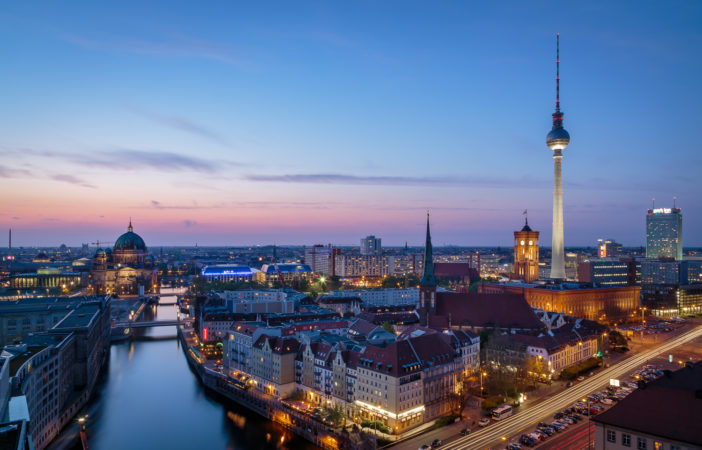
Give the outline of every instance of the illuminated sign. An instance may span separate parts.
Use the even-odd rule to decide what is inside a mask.
[[[658,209],[653,209],[653,213],[656,214],[669,214],[673,211],[672,210],[671,208],[656,208]]]

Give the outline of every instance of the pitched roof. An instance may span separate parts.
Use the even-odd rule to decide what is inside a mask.
[[[593,421],[634,431],[695,445],[702,446],[702,428],[699,421],[702,416],[702,361],[687,367],[668,373],[664,376],[647,384],[644,389],[638,389],[610,409],[592,418]]]
[[[490,294],[470,293],[436,292],[436,316],[451,317],[451,325],[463,325],[492,328],[535,329],[542,329],[544,326],[522,295],[518,294]]]
[[[475,271],[470,263],[434,263],[434,275],[437,277],[469,277],[476,272]]]

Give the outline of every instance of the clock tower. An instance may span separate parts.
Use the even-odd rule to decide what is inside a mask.
[[[519,279],[529,283],[539,278],[539,232],[531,229],[528,223],[528,219],[525,219],[525,226],[519,231],[514,231],[514,259],[513,270],[510,275],[510,279]]]

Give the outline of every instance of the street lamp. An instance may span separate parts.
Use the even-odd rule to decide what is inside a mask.
[[[487,374],[485,372],[481,371],[480,376],[480,381],[481,393],[481,397],[483,394],[483,376],[486,376]]]

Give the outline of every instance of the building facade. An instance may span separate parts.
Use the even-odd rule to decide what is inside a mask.
[[[531,229],[526,220],[524,227],[519,231],[514,231],[514,258],[513,271],[510,275],[510,279],[519,279],[529,283],[539,278],[539,232]]]
[[[94,255],[90,275],[90,287],[95,294],[114,294],[122,296],[141,295],[148,293],[157,293],[159,289],[157,270],[154,266],[152,258],[147,255],[147,248],[142,238],[134,232],[130,221],[127,232],[121,235],[117,240],[112,249],[105,249],[99,248]]]
[[[673,258],[677,260],[682,260],[682,219],[681,208],[665,208],[649,209],[646,218],[646,258]]]

